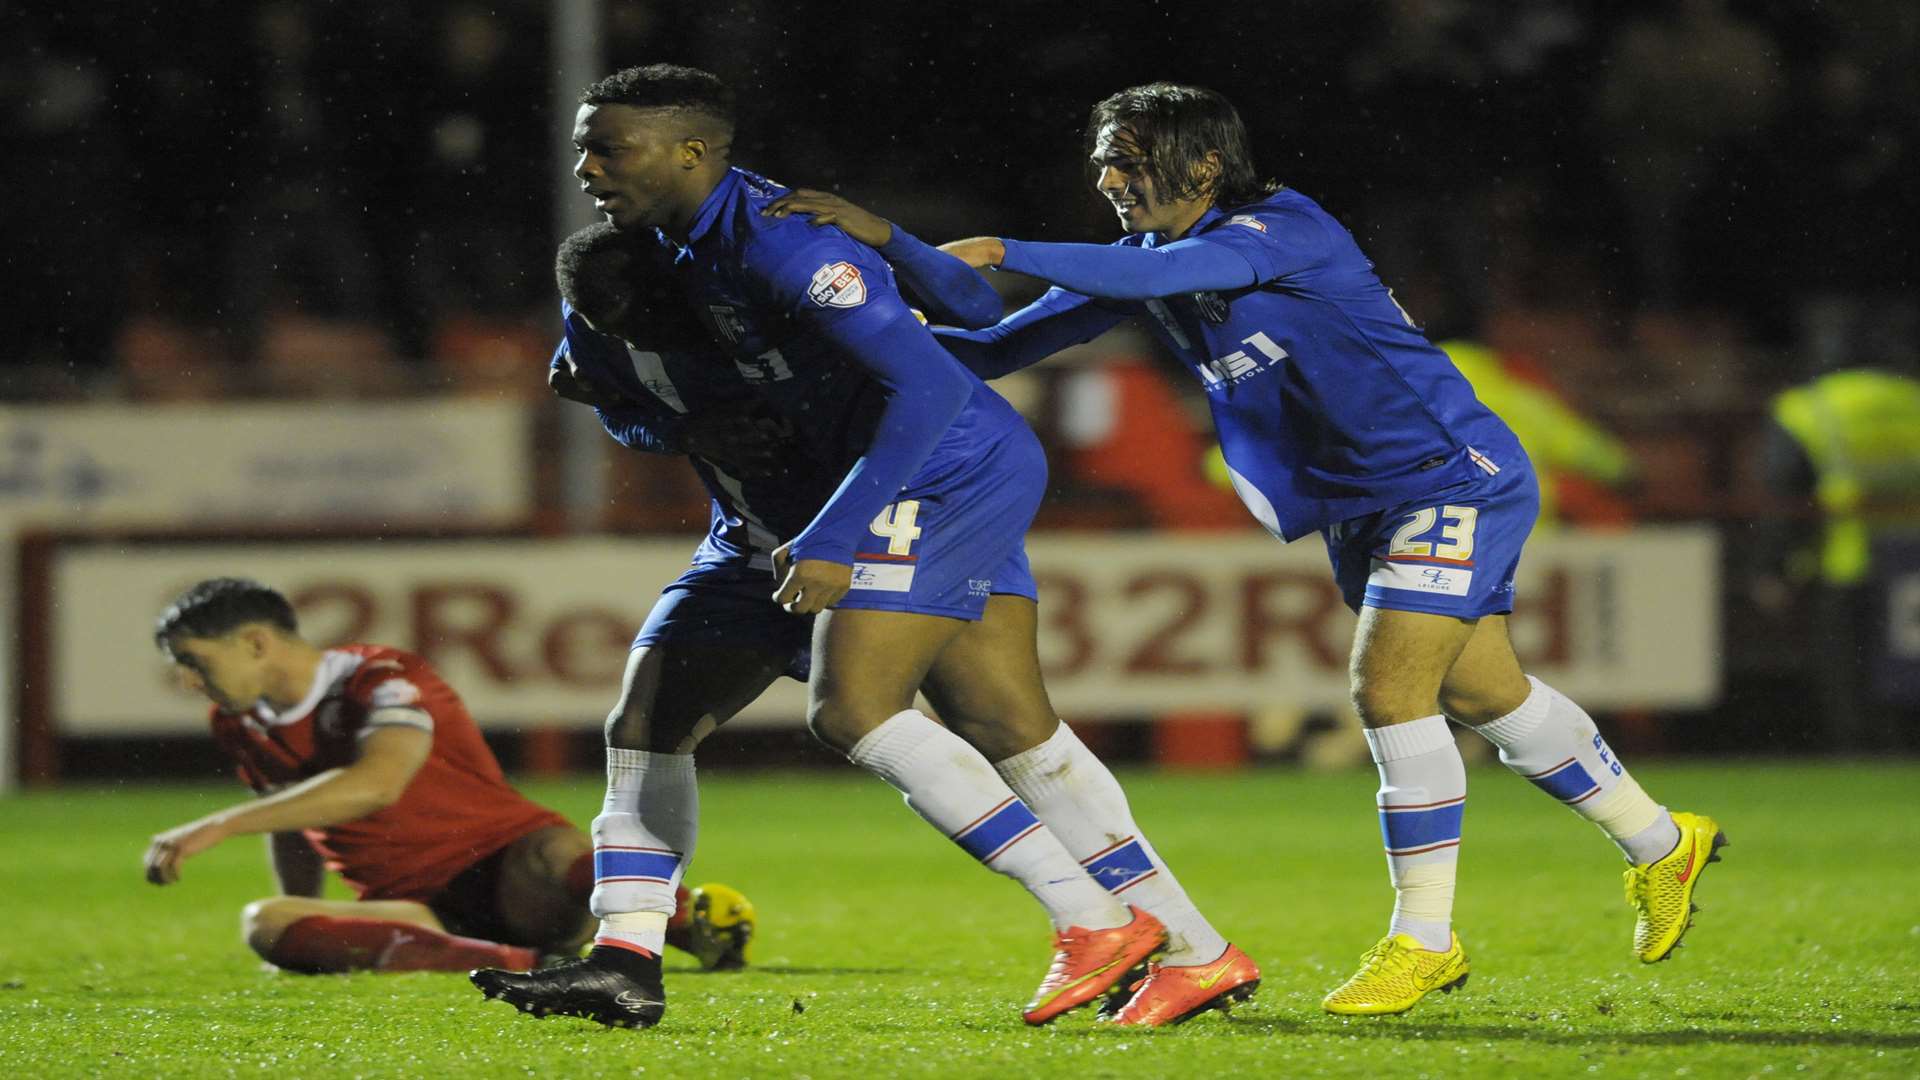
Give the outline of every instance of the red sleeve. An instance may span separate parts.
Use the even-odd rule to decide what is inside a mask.
[[[428,702],[445,686],[431,668],[416,658],[391,655],[376,655],[368,658],[349,679],[344,689],[345,698],[359,708],[350,711],[360,719],[361,728],[348,732],[358,738],[377,726],[394,725],[413,726],[432,733],[434,723]]]

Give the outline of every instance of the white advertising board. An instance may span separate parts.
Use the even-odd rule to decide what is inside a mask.
[[[156,528],[160,529],[442,525],[503,527],[525,522],[533,506],[531,411],[522,403],[424,399],[382,403],[355,401],[337,406],[265,403],[0,406],[0,626],[0,685],[16,686],[15,539],[24,529]],[[13,693],[0,695],[0,792],[13,778]]]
[[[309,403],[0,406],[0,527],[181,527],[205,523],[264,525],[453,520],[473,524],[517,524],[529,511],[532,487],[529,413],[522,403],[434,399],[383,403],[354,401],[333,409]]]
[[[463,540],[407,542],[73,545],[58,550],[49,582],[52,707],[56,729],[68,735],[196,731],[204,707],[174,687],[150,639],[151,620],[170,597],[201,577],[240,574],[267,581],[297,600],[306,634],[318,641],[361,640],[395,645],[425,654],[461,693],[481,723],[598,726],[613,702],[627,644],[662,586],[685,567],[691,540]],[[1338,706],[1346,701],[1346,654],[1353,620],[1336,594],[1318,541],[1283,546],[1261,535],[1143,533],[1129,536],[1035,535],[1028,547],[1041,588],[1041,652],[1054,702],[1068,717],[1137,716],[1168,710]],[[1720,688],[1718,555],[1715,534],[1699,527],[1610,534],[1556,534],[1528,546],[1512,631],[1529,669],[1592,708],[1691,707],[1713,703]],[[741,718],[748,723],[799,724],[805,708],[802,687],[784,680]]]

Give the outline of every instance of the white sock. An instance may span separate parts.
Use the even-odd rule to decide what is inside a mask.
[[[657,956],[663,953],[665,928],[676,907],[676,891],[697,839],[698,793],[693,755],[607,748],[608,787],[601,814],[592,821],[596,880],[589,909],[602,920],[595,942],[642,948]]]
[[[1437,715],[1364,731],[1381,778],[1377,804],[1396,901],[1389,934],[1409,934],[1428,950],[1443,951],[1450,947],[1450,928],[1466,788],[1464,767],[1445,717]]]
[[[848,757],[902,792],[910,808],[988,868],[1017,880],[1044,906],[1057,930],[1075,926],[1098,930],[1123,925],[1132,919],[1125,906],[1097,884],[972,746],[915,709],[896,714],[859,740]]]
[[[1111,773],[1063,721],[1047,741],[995,764],[997,772],[1101,885],[1114,895],[1155,915],[1168,929],[1168,944],[1163,963],[1172,966],[1203,964],[1222,956],[1228,943],[1204,918],[1133,820],[1124,792]]]
[[[1679,831],[1667,810],[1648,797],[1606,744],[1590,717],[1575,703],[1536,678],[1528,677],[1533,689],[1527,699],[1510,714],[1473,729],[1498,748],[1502,763],[1569,807],[1576,813],[1599,826],[1619,847],[1630,862],[1642,865],[1668,854],[1679,841]]]

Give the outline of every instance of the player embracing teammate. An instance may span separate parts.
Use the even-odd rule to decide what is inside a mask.
[[[1507,636],[1515,569],[1539,505],[1532,467],[1508,427],[1475,399],[1466,381],[1393,299],[1347,231],[1308,197],[1258,178],[1240,116],[1220,94],[1159,82],[1118,92],[1093,107],[1087,133],[1096,186],[1128,234],[1111,245],[1034,243],[983,237],[942,246],[973,265],[1024,272],[1055,286],[1037,301],[986,330],[939,332],[953,354],[986,379],[1006,374],[1135,318],[1193,370],[1206,392],[1233,485],[1254,518],[1284,542],[1320,532],[1345,600],[1360,615],[1350,664],[1352,697],[1381,779],[1376,803],[1396,901],[1388,932],[1322,1005],[1339,1014],[1396,1013],[1467,980],[1469,962],[1450,921],[1467,785],[1448,721],[1468,727],[1497,746],[1502,763],[1606,832],[1624,854],[1635,954],[1649,964],[1669,956],[1691,922],[1693,889],[1725,838],[1713,819],[1660,807],[1635,783],[1581,707],[1522,670]],[[832,196],[803,191],[773,210],[827,215],[858,236],[872,216]]]
[[[984,325],[998,315],[998,296],[967,266],[892,229],[869,244],[766,211],[787,189],[727,162],[733,130],[732,95],[713,75],[673,65],[621,70],[586,91],[575,125],[576,175],[612,227],[576,235],[559,259],[569,334],[552,378],[571,395],[596,403],[611,434],[640,449],[690,450],[714,500],[714,526],[688,574],[669,587],[635,644],[621,705],[608,720],[608,798],[594,825],[599,933],[587,957],[538,972],[476,971],[478,987],[531,1013],[576,1015],[619,1026],[650,1026],[665,1010],[657,936],[698,830],[693,750],[702,736],[789,666],[795,634],[811,633],[809,726],[823,740],[903,793],[910,808],[985,866],[1022,883],[1055,927],[1053,963],[1022,1017],[1040,1025],[1103,994],[1157,952],[1163,958],[1120,992],[1114,1023],[1160,1025],[1252,994],[1260,971],[1205,921],[1137,827],[1115,779],[1055,715],[1038,674],[1036,595],[1022,541],[1045,489],[1045,461],[1034,435],[1008,403],[944,351],[900,295],[891,258],[936,314]],[[694,648],[758,656],[727,699],[696,692]],[[924,691],[942,723],[913,707]]]

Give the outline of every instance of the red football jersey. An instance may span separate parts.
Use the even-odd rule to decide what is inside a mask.
[[[325,651],[312,688],[299,704],[277,713],[262,702],[243,715],[213,709],[212,731],[220,747],[238,763],[241,781],[261,794],[355,762],[360,738],[383,725],[410,725],[433,733],[430,754],[397,802],[364,818],[305,832],[316,848],[362,899],[429,899],[465,868],[539,828],[570,824],[559,815],[525,798],[512,788],[457,694],[418,656],[385,646],[354,644]]]

